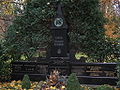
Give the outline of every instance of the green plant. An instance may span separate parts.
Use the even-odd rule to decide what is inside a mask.
[[[102,85],[100,86],[99,86],[95,89],[98,90],[115,90],[110,86],[106,85]]]
[[[116,67],[117,71],[117,75],[118,79],[117,86],[120,87],[120,62],[117,63],[117,69]]]
[[[72,73],[69,77],[67,83],[67,90],[81,90],[80,85],[78,78],[77,78],[75,73]]]
[[[31,85],[29,77],[27,74],[25,74],[22,81],[22,88],[25,89],[30,89]]]
[[[105,20],[99,6],[100,6],[99,0],[61,0],[61,1],[64,5],[63,11],[65,16],[66,21],[68,21],[69,26],[70,46],[71,51],[75,51],[74,54],[78,51],[80,51],[84,53],[89,57],[99,60],[104,61],[102,60],[113,54],[113,43],[108,40],[106,40],[105,35],[105,31],[103,25],[104,27]],[[13,21],[12,25],[10,25],[5,35],[6,41],[6,45],[7,51],[15,60],[19,60],[22,54],[28,57],[29,58],[33,57],[34,53],[41,48],[47,48],[50,44],[51,40],[50,26],[49,28],[52,19],[56,12],[55,3],[55,2],[60,0],[26,0],[28,1],[25,7],[24,12],[23,14],[16,17]]]
[[[0,81],[4,82],[5,81],[9,81],[10,79],[11,69],[10,68],[11,66],[10,61],[8,56],[9,55],[5,53],[3,47],[4,49],[2,40],[0,40]]]

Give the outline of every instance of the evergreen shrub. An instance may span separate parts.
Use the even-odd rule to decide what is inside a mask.
[[[72,73],[69,77],[67,83],[67,90],[82,90],[82,87],[81,89],[80,84],[78,78],[77,78],[75,73]]]
[[[30,89],[31,85],[29,76],[26,74],[25,74],[22,81],[22,88],[25,89]]]
[[[115,90],[113,88],[107,85],[102,85],[100,86],[99,86],[95,89],[98,90]]]
[[[8,59],[8,55],[4,53],[3,47],[3,43],[0,39],[0,81],[5,82],[5,81],[9,81],[11,78],[10,76],[11,72],[11,68],[10,70],[11,65],[10,64],[10,60]]]
[[[109,56],[114,54],[114,50],[113,49],[114,47],[112,42],[105,37],[105,32],[104,25],[106,21],[100,9],[100,5],[99,0],[62,0],[60,1],[64,4],[63,11],[65,18],[69,26],[70,47],[70,49],[75,52],[73,54],[77,52],[82,52],[86,54],[88,56],[101,61]],[[13,24],[9,26],[9,27],[6,34],[6,45],[8,49],[7,48],[7,52],[16,60],[19,60],[22,54],[29,58],[33,57],[35,52],[41,48],[45,48],[50,47],[50,44],[52,40],[51,36],[50,25],[52,19],[56,13],[56,9],[55,5],[57,0],[28,0],[28,1],[25,7],[24,12],[22,15],[16,16],[14,20],[13,19]]]
[[[117,71],[117,76],[118,78],[117,87],[120,87],[120,62],[117,63],[117,69],[116,67]]]

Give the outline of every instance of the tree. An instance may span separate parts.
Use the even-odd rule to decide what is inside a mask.
[[[101,61],[105,59],[108,56],[115,53],[113,51],[114,46],[112,46],[112,42],[111,42],[105,38],[105,31],[104,27],[103,27],[106,22],[106,20],[103,15],[103,14],[100,9],[99,2],[99,0],[81,0],[83,1],[79,1],[73,4],[70,9],[66,9],[68,12],[68,10],[72,10],[71,14],[70,14],[71,16],[68,21],[70,21],[70,22],[71,28],[70,36],[72,41],[75,41],[71,43],[73,44],[71,45],[77,45],[76,48],[85,53],[90,57],[97,59]],[[73,20],[71,21],[69,20]]]
[[[109,42],[105,37],[105,30],[103,26],[104,26],[105,20],[103,16],[103,14],[100,10],[99,4],[99,0],[61,0],[61,1],[64,5],[64,14],[69,25],[69,32],[71,49],[73,49],[76,51],[80,51],[85,53],[92,58],[101,60],[105,58],[109,55],[113,54],[113,49],[112,42]],[[35,52],[40,48],[44,48],[48,47],[50,42],[51,42],[51,36],[49,27],[50,25],[51,20],[55,14],[56,13],[55,4],[56,0],[28,0],[28,2],[24,11],[24,13],[22,16],[18,16],[14,19],[13,23],[8,29],[6,35],[6,46],[9,48],[7,52],[11,54],[14,59],[19,59],[22,54],[23,54],[30,58],[31,57],[32,57]]]
[[[119,19],[120,21],[120,10],[119,5],[120,7],[120,1],[118,0],[101,0],[101,4],[102,10],[104,13],[105,18],[109,19],[108,20],[108,21],[104,26],[105,30],[106,29],[105,33],[108,38],[110,38],[115,39],[120,37],[120,29],[119,31],[120,24]]]
[[[24,9],[24,6],[28,0],[1,0],[0,3],[0,15],[4,17],[4,16],[9,15],[9,16],[13,16],[17,13],[15,13],[15,9],[17,9],[18,10],[19,8],[19,11]]]
[[[14,9],[16,9],[16,7],[14,7],[14,5],[19,3],[12,2],[15,0],[0,0],[0,79],[1,77],[0,81],[9,81],[10,79],[11,71],[10,66],[11,68],[10,62],[11,64],[11,54],[8,53],[9,49],[10,49],[9,46],[6,45],[6,47],[4,41],[5,41],[4,38],[6,31],[9,25],[12,24],[12,21],[15,16],[16,16],[15,11],[18,11]]]
[[[26,0],[15,0],[17,1],[13,0],[1,0],[0,3],[0,38],[3,38],[4,36],[4,34],[7,28],[12,22],[13,18],[17,15],[18,15],[22,14],[23,8],[24,10],[24,5],[26,4]]]
[[[3,0],[1,1],[0,2],[0,11],[3,13],[0,13],[2,15],[9,15],[13,14],[13,9],[14,11],[13,5],[10,3],[14,0]]]
[[[13,15],[13,10],[14,10],[13,5],[10,3],[12,0],[3,0],[3,1],[0,1],[0,38],[3,38],[4,37],[4,32],[5,32],[6,28],[7,25],[6,25],[7,24],[6,22],[9,21],[10,18],[9,17],[11,17]],[[10,16],[8,17],[8,16]]]

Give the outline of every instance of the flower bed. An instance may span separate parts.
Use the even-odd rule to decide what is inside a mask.
[[[24,90],[26,89],[22,89],[22,81],[18,80],[20,81],[14,81],[2,83],[0,81],[0,90]],[[39,82],[31,82],[31,89],[27,89],[30,90],[34,90],[34,89],[38,83]]]
[[[2,83],[0,81],[0,90],[26,90],[28,89],[22,89],[22,81],[18,80],[20,81],[14,81]],[[28,90],[42,90],[40,89],[41,87],[41,83],[47,83],[43,81],[39,82],[31,82],[31,88],[29,89]],[[87,85],[85,86],[80,86],[84,89],[82,90],[97,90],[97,87],[88,87]],[[61,90],[56,88],[57,87],[49,87],[51,88],[42,89],[45,90]],[[120,89],[116,88],[117,87],[113,87],[112,86],[113,90],[120,90]],[[66,88],[64,87],[63,87],[63,90]],[[98,89],[101,90],[105,90],[103,89]],[[106,85],[105,85],[103,86],[108,86]],[[100,86],[99,85],[99,87],[100,87]],[[110,87],[110,86],[109,85],[109,87]],[[112,89],[111,88],[111,90],[112,90]]]
[[[5,82],[5,83],[0,82],[0,90],[120,90],[120,88],[113,87],[108,85],[104,85],[93,87],[95,86],[89,86],[89,87],[86,85],[87,86],[83,85],[85,86],[80,85],[79,80],[77,78],[75,73],[72,73],[69,77],[69,78],[64,77],[66,76],[61,76],[59,72],[57,71],[59,70],[54,70],[46,79],[46,81],[35,82],[31,82],[29,77],[28,75],[24,75],[23,79],[21,82],[20,80],[18,81]]]

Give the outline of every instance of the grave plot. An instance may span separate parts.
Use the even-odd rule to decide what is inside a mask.
[[[69,49],[69,39],[68,32],[69,32],[67,23],[66,22],[63,13],[63,8],[61,3],[58,3],[57,6],[56,16],[54,17],[51,26],[50,30],[51,28],[52,41],[51,46],[47,52],[47,57],[43,59],[41,58],[25,61],[16,61],[12,63],[12,72],[11,77],[12,75],[12,80],[19,80],[23,78],[24,74],[28,74],[29,75],[31,80],[34,81],[35,81],[45,80],[47,75],[48,77],[53,70],[57,70],[59,71],[61,75],[68,76],[72,73],[76,73],[79,80],[81,84],[100,85],[105,84],[116,85],[117,80],[116,67],[116,63],[85,63],[78,61],[72,57]]]

